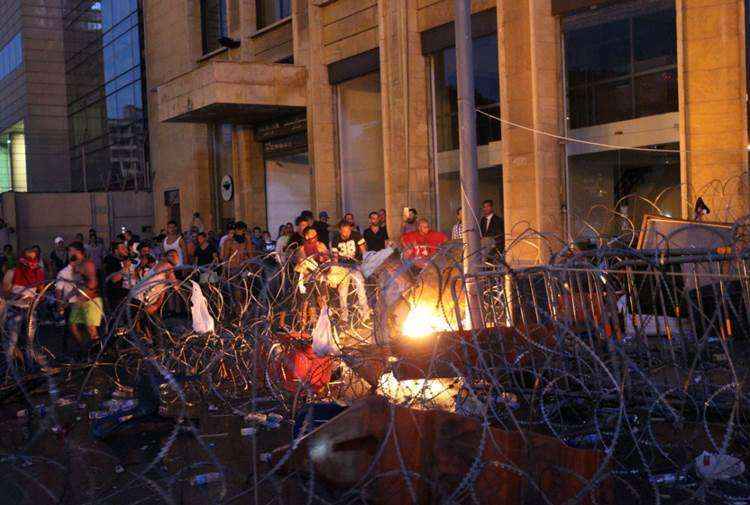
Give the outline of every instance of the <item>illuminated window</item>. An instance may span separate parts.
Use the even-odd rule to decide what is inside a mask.
[[[385,199],[380,72],[376,71],[341,83],[337,86],[338,102],[338,125],[340,148],[340,163],[343,207],[344,211],[353,213],[357,219],[364,221],[371,210],[385,207]]]
[[[24,126],[23,122],[20,122],[0,134],[0,192],[12,191],[27,192],[26,152]]]

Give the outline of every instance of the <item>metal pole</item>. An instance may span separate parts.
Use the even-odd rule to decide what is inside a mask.
[[[460,183],[461,191],[464,252],[463,266],[465,275],[467,275],[467,300],[473,328],[481,327],[480,299],[475,275],[481,268],[481,246],[479,221],[475,218],[478,207],[478,189],[475,97],[473,49],[471,30],[471,0],[455,0],[455,28],[458,110],[460,165]]]

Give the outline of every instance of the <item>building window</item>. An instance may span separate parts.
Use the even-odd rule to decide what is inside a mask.
[[[4,78],[22,65],[23,61],[22,41],[21,34],[17,33],[0,51],[0,80]]]
[[[674,7],[653,11],[653,6],[647,11],[627,5],[571,17],[564,20],[565,40],[565,57],[570,126],[574,129],[646,116],[678,111],[676,60],[676,20]]]
[[[312,169],[307,151],[302,152],[282,154],[278,156],[266,156],[265,163],[267,215],[268,230],[275,239],[278,234],[278,230],[281,225],[293,221],[293,217],[299,214],[300,210],[312,208]]]
[[[291,16],[291,0],[257,0],[257,28],[260,29],[287,18]]]
[[[150,189],[150,176],[147,163],[147,125],[144,110],[144,94],[142,82],[143,64],[138,0],[103,0],[99,2],[75,2],[75,8],[65,11],[64,18],[65,27],[66,77],[73,190],[78,191],[141,189]]]
[[[438,151],[448,151],[458,149],[458,114],[456,56],[455,47],[449,47],[434,55],[435,109]],[[495,34],[473,39],[475,94],[475,104],[478,109],[494,116],[500,115],[499,95],[498,51],[497,38]],[[476,119],[477,141],[480,146],[501,139],[500,122],[477,112]]]
[[[26,151],[24,127],[24,122],[19,122],[12,127],[4,131],[0,135],[0,193],[10,191],[24,192],[28,191],[27,182],[26,159]]]
[[[644,216],[650,214],[678,217],[681,213],[680,198],[680,164],[678,143],[646,147],[665,150],[661,152],[636,151],[624,149],[577,155],[569,157],[569,171],[571,183],[571,204],[573,236],[594,238],[592,228],[600,234],[608,237],[621,236],[627,241],[637,236]]]
[[[340,164],[343,212],[352,212],[357,220],[365,222],[370,211],[377,210],[385,206],[385,197],[380,72],[376,71],[341,83],[337,85],[338,103],[338,128],[340,147]]]
[[[226,0],[201,0],[201,21],[202,43],[203,53],[208,54],[222,47],[219,41],[220,38],[227,36],[227,23]]]

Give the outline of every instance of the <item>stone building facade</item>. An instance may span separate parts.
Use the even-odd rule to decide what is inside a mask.
[[[387,209],[389,230],[398,230],[403,207],[415,207],[439,229],[450,230],[459,201],[453,0],[144,0],[145,59],[148,70],[149,126],[157,229],[173,218],[186,224],[196,211],[214,228],[240,219],[276,232],[277,226],[293,219],[300,209],[326,210],[335,218],[352,211],[362,223],[370,210]],[[612,209],[637,226],[645,213],[689,217],[696,197],[703,196],[718,220],[734,219],[748,212],[748,150],[746,0],[472,0],[472,27],[475,62],[480,198],[493,200],[504,219],[507,241],[528,237],[514,252],[520,259],[539,260],[547,254],[529,232],[558,237],[586,236],[587,230],[605,231],[613,226]]]

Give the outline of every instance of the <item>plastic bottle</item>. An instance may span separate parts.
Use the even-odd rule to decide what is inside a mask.
[[[110,413],[106,411],[92,411],[90,412],[89,413],[89,419],[93,420],[97,419],[101,419],[108,416]]]
[[[201,486],[213,482],[220,480],[222,476],[220,472],[211,472],[213,473],[208,473],[195,476],[191,480],[191,484],[194,486]]]
[[[269,418],[266,414],[255,412],[251,412],[244,417],[245,421],[260,424],[265,424]]]
[[[40,417],[46,417],[46,405],[37,405],[33,407],[32,411],[36,413]],[[17,412],[17,417],[21,418],[25,417],[30,414],[28,409],[22,409]]]
[[[276,429],[280,427],[283,420],[283,416],[275,413],[270,413],[267,417],[266,421],[265,426],[270,429]]]

